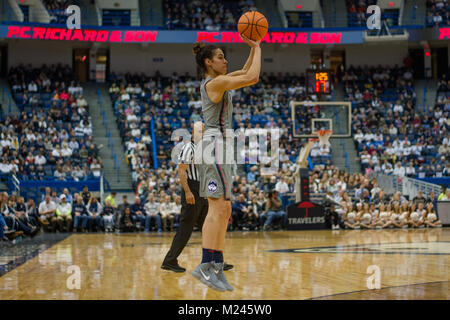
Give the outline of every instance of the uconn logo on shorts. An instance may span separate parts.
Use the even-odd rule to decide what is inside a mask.
[[[217,190],[218,186],[218,185],[216,180],[210,180],[208,184],[208,191],[209,193],[213,193]]]

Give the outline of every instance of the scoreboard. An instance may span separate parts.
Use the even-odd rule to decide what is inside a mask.
[[[324,69],[320,70],[308,69],[306,78],[307,92],[309,94],[331,94],[330,70],[326,70]]]

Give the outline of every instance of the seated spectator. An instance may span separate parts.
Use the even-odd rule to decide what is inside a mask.
[[[17,203],[15,203],[15,207],[13,209],[17,218],[19,226],[18,230],[23,230],[24,233],[32,237],[36,235],[39,231],[39,226],[34,216],[28,214],[26,206],[24,202],[24,197],[17,197]],[[11,204],[14,206],[14,203]]]
[[[74,232],[80,232],[80,224],[81,226],[81,232],[87,232],[88,221],[92,219],[89,214],[85,205],[84,205],[82,197],[77,194],[75,194],[74,201],[74,205],[73,203],[72,209],[74,217],[74,224],[73,226]]]
[[[131,211],[133,221],[136,226],[136,229],[139,230],[144,229],[146,217],[145,216],[144,209],[141,203],[140,197],[136,197],[135,199],[135,203],[131,205],[130,209]]]
[[[120,227],[121,231],[126,232],[134,232],[136,229],[136,227],[133,221],[131,214],[130,207],[126,207],[124,210],[124,212],[120,219]]]
[[[56,220],[55,213],[56,215],[56,203],[52,201],[51,200],[50,195],[46,195],[44,201],[41,202],[39,206],[39,221],[44,228],[44,230],[54,230],[55,226],[54,223]]]
[[[340,229],[341,219],[338,213],[334,204],[331,204],[329,209],[325,216],[325,219],[327,227],[333,230],[338,230]],[[348,226],[354,226],[354,224],[348,223]]]
[[[175,212],[174,219],[174,228],[178,228],[180,222],[181,206],[182,208],[181,200],[181,196],[177,195],[175,196],[174,197],[175,201],[174,208],[174,214]]]
[[[117,206],[116,215],[114,218],[114,220],[116,223],[116,229],[118,230],[122,230],[121,225],[122,221],[122,217],[123,217],[125,213],[125,209],[130,207],[130,204],[128,203],[128,199],[127,195],[123,195],[122,198],[122,202],[121,204]],[[114,193],[111,193],[111,197],[112,195]],[[111,198],[108,198],[111,200],[112,196]],[[115,197],[115,192],[114,195]]]
[[[162,203],[161,203],[159,208],[159,212],[161,215],[161,217],[163,225],[163,230],[165,231],[169,231],[173,230],[173,228],[175,212],[174,202],[171,201],[171,196],[168,195],[163,198],[164,199]]]
[[[117,193],[113,191],[112,193],[105,198],[105,204],[107,200],[108,201],[109,201],[112,207],[115,208],[117,207],[115,201],[115,197],[117,194]]]
[[[146,212],[145,225],[145,232],[149,232],[150,230],[150,223],[154,220],[156,224],[158,234],[162,232],[162,227],[161,218],[159,214],[160,203],[156,202],[154,196],[151,192],[148,196],[147,202],[144,206],[145,214]]]
[[[88,186],[86,185],[84,186],[83,187],[82,192],[80,194],[81,197],[84,205],[87,206],[88,206],[92,199],[94,198],[92,193],[89,190]]]
[[[105,205],[103,208],[101,215],[102,219],[103,219],[102,224],[103,227],[105,232],[112,232],[113,230],[114,223],[113,219],[114,215],[114,209],[111,205],[111,201],[109,199],[105,200]]]
[[[68,232],[71,230],[72,222],[72,208],[71,203],[67,202],[66,196],[67,195],[63,194],[60,197],[61,203],[57,205],[56,212],[55,221],[56,227],[60,232],[64,232],[64,231]]]
[[[251,230],[251,231],[260,229],[259,228],[259,224],[258,220],[259,218],[255,213],[252,205],[247,208],[247,211],[243,216],[241,221],[240,228],[245,231]]]
[[[450,199],[450,189],[448,189],[445,191],[445,195],[443,197],[439,196],[439,200],[442,201],[449,201]]]
[[[419,190],[416,197],[414,197],[413,202],[416,206],[417,206],[419,202],[427,203],[427,199],[423,196],[423,194],[422,190]]]
[[[96,161],[98,160],[94,158],[92,161],[92,164],[90,166],[90,170],[95,178],[97,178],[101,176],[101,171],[102,165]]]
[[[239,226],[242,225],[242,220],[245,214],[248,213],[247,205],[247,201],[245,198],[244,194],[239,194],[236,201],[232,204],[232,216],[231,214],[232,222],[232,230],[239,230]]]
[[[426,208],[426,212],[424,218],[424,224],[429,227],[442,227],[442,222],[439,220],[438,219],[436,212],[434,209],[433,204],[432,202],[428,202]]]
[[[77,99],[76,103],[77,107],[85,108],[89,105],[88,104],[85,98],[80,94]]]
[[[35,204],[34,200],[30,198],[31,199],[28,199],[26,206],[26,216],[30,221],[30,223],[38,227],[39,229],[40,225],[38,220],[39,218],[39,213],[38,209]]]
[[[90,217],[89,221],[88,228],[91,231],[98,231],[102,229],[103,227],[103,218],[101,214],[102,212],[102,207],[100,203],[98,201],[96,197],[92,196],[90,200],[87,205],[87,211]]]
[[[401,163],[399,162],[397,162],[395,166],[395,168],[393,172],[394,175],[402,177],[405,176],[405,168],[401,166]]]
[[[267,203],[266,206],[268,211],[267,214],[267,219],[264,225],[263,229],[264,231],[268,230],[271,225],[272,221],[276,218],[281,218],[282,228],[284,229],[287,225],[287,213],[281,210],[282,205],[282,201],[281,200],[278,196],[278,192],[274,189],[269,195],[267,199]]]

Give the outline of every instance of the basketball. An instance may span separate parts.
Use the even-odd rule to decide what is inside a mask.
[[[240,18],[238,22],[238,32],[243,35],[252,40],[257,41],[263,38],[266,34],[268,30],[268,22],[264,15],[257,11],[250,11],[243,14]]]

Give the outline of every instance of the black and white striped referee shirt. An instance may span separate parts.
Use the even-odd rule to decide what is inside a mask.
[[[187,178],[191,180],[199,181],[199,178],[198,171],[194,163],[194,158],[195,144],[191,141],[191,142],[186,144],[183,146],[178,159],[179,163],[183,163],[189,165],[187,172]]]

